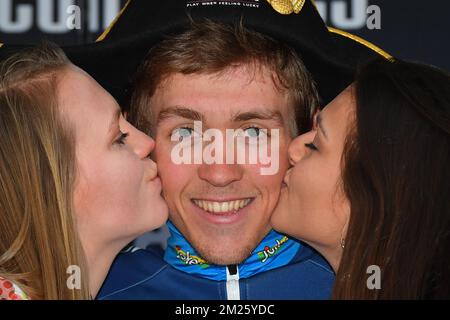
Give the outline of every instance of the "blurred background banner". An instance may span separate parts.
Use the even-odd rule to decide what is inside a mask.
[[[43,38],[47,39],[62,45],[73,45],[82,44],[95,41],[97,38],[112,21],[119,12],[126,2],[126,0],[0,0],[0,42],[11,44],[27,44],[39,42]]]
[[[379,46],[393,55],[402,58],[430,63],[450,71],[450,1],[442,0],[315,0],[316,6],[327,25],[341,29],[361,37]],[[61,45],[76,45],[95,41],[120,11],[125,4],[127,0],[0,0],[0,43],[15,44],[30,44],[38,42],[44,38],[55,42]],[[135,1],[153,1],[151,0],[131,0]]]

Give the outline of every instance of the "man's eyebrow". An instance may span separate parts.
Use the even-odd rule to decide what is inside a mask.
[[[179,106],[175,106],[173,107],[169,107],[164,109],[160,112],[158,116],[156,125],[157,125],[162,121],[163,121],[172,117],[180,117],[191,120],[196,121],[203,121],[204,118],[202,114],[188,107]]]
[[[122,113],[120,108],[117,108],[113,115],[111,119],[108,129],[109,127],[108,132],[110,132],[115,129],[116,125],[119,120]]]
[[[326,139],[327,138],[328,140],[328,136],[326,130],[324,129],[323,122],[323,116],[322,118],[321,113],[318,113],[317,117],[316,118],[317,125],[320,129],[324,135]]]
[[[259,111],[238,112],[233,118],[233,122],[240,122],[258,119],[261,120],[273,120],[277,122],[280,126],[284,125],[283,117],[279,111],[261,111],[257,110]]]

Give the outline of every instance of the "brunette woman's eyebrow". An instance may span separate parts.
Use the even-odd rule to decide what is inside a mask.
[[[328,138],[328,136],[326,130],[324,129],[323,122],[323,116],[322,118],[321,113],[319,113],[316,118],[317,125],[324,135],[327,140]]]

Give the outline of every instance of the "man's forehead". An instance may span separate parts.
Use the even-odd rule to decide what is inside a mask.
[[[199,113],[205,118],[214,118],[219,117],[223,119],[233,119],[244,113],[257,115],[266,118],[277,118],[286,113],[289,100],[285,92],[281,92],[271,83],[261,83],[255,82],[249,83],[249,79],[237,79],[232,77],[228,78],[216,78],[209,75],[181,75],[177,74],[164,81],[164,84],[158,87],[151,99],[151,103],[154,116],[165,118],[170,115],[178,115],[190,113],[188,111]]]
[[[223,69],[215,71],[208,71],[185,74],[180,72],[175,72],[163,75],[156,87],[155,95],[158,91],[162,93],[170,92],[170,90],[178,90],[182,87],[189,87],[193,85],[197,86],[200,84],[204,84],[206,88],[213,86],[226,86],[233,90],[245,89],[247,87],[253,85],[263,86],[272,88],[278,91],[282,94],[286,93],[279,85],[277,76],[275,71],[268,67],[256,61],[256,62],[241,63],[235,65],[231,65]]]

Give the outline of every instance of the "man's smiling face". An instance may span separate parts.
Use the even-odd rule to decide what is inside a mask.
[[[241,263],[254,249],[270,230],[269,219],[278,199],[283,178],[288,166],[287,149],[291,138],[289,123],[292,119],[287,92],[278,90],[274,83],[272,75],[264,66],[255,70],[248,66],[238,66],[217,74],[174,74],[160,84],[150,101],[152,111],[156,144],[154,155],[162,182],[164,195],[170,210],[170,219],[202,257],[211,263],[222,265]],[[260,169],[267,166],[259,163],[251,164],[175,164],[171,156],[172,151],[177,142],[171,141],[173,133],[187,138],[193,133],[194,121],[202,121],[203,130],[214,128],[222,131],[225,138],[225,129],[242,129],[246,135],[252,136],[261,134],[261,129],[279,129],[279,170],[273,175],[261,175]]]

